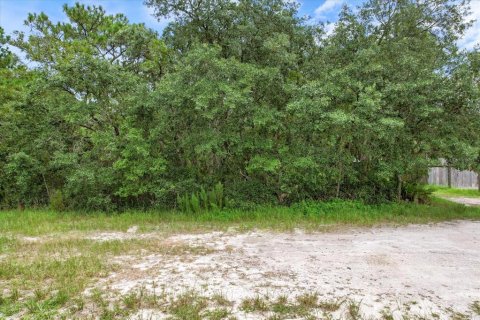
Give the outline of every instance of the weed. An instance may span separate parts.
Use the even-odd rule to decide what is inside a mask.
[[[313,308],[317,307],[318,299],[318,294],[316,293],[306,293],[297,297],[297,299],[296,299],[299,305],[300,306],[306,308]]]
[[[201,312],[208,306],[206,298],[200,296],[196,293],[192,291],[188,291],[178,296],[173,300],[167,310],[173,315],[175,319],[184,320],[202,320]]]
[[[476,315],[480,315],[480,301],[475,301],[471,304],[470,308]]]
[[[34,291],[34,293],[35,301],[39,301],[43,300],[46,296],[47,295],[46,291],[40,288],[36,288]]]
[[[230,316],[231,312],[228,309],[224,308],[220,308],[218,309],[210,310],[205,312],[204,314],[204,318],[208,320],[219,320],[226,319]]]
[[[134,292],[131,293],[123,297],[123,303],[127,309],[129,309],[134,310],[139,308],[141,301],[141,297],[139,296]]]
[[[334,312],[340,309],[342,302],[338,301],[321,301],[318,303],[318,307],[324,311],[329,312]]]
[[[1,236],[0,237],[0,254],[2,254],[11,251],[17,243],[17,241],[11,237]]]
[[[288,298],[286,295],[279,295],[273,304],[272,307],[272,311],[276,313],[284,314],[288,314],[292,312],[292,307],[289,303]]]
[[[216,293],[212,295],[211,300],[219,306],[228,307],[228,306],[232,306],[233,303],[226,298],[222,293]]]
[[[258,296],[256,296],[252,298],[247,298],[243,300],[242,301],[240,307],[241,310],[248,312],[264,312],[269,310],[269,308],[267,300],[257,295]]]
[[[382,320],[394,320],[394,317],[391,311],[392,310],[387,309],[383,309],[385,310],[382,310],[381,314]]]
[[[10,293],[9,300],[13,301],[17,301],[19,298],[20,294],[18,288],[17,289],[16,287],[12,289]]]
[[[453,312],[450,316],[450,320],[468,320],[472,318],[470,317],[465,314],[458,312]]]
[[[348,318],[352,320],[359,320],[361,319],[360,308],[360,303],[357,303],[353,301],[350,301],[348,305],[347,314]]]

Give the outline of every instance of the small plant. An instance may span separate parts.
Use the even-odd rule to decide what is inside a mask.
[[[241,310],[248,312],[254,312],[259,311],[261,312],[268,311],[268,306],[267,301],[263,298],[259,296],[256,296],[252,298],[247,298],[242,301],[240,307]]]
[[[83,310],[85,306],[85,302],[83,298],[82,297],[78,297],[73,299],[72,300],[72,306],[70,307],[70,311],[73,313]]]
[[[66,207],[65,206],[62,190],[55,190],[50,197],[50,206],[52,210],[57,211],[64,211]]]
[[[288,301],[288,297],[284,295],[279,295],[281,296],[278,296],[272,306],[272,310],[277,313],[283,314],[287,314],[290,312],[291,312],[292,307],[290,306]]]
[[[411,201],[415,203],[428,203],[430,197],[433,192],[433,191],[428,185],[420,184],[406,184],[405,189],[405,195],[406,199]]]
[[[224,295],[220,293],[215,293],[211,298],[211,300],[215,302],[217,305],[226,307],[227,306],[231,306],[233,303],[227,299]]]
[[[218,320],[227,319],[227,318],[230,314],[230,312],[225,308],[220,308],[218,309],[210,310],[206,312],[205,311],[204,317],[205,319],[212,320]]]
[[[394,320],[394,317],[392,313],[389,309],[385,309],[381,311],[382,320]]]
[[[347,308],[348,314],[348,319],[354,320],[358,320],[361,319],[360,310],[360,303],[356,303],[353,301],[351,301],[348,306],[348,310]]]
[[[18,288],[15,288],[11,290],[9,299],[12,301],[16,301],[18,300],[20,296]]]
[[[333,312],[337,311],[340,307],[341,306],[341,302],[333,301],[321,301],[318,303],[318,307],[319,307],[323,310],[329,312]]]
[[[184,212],[189,213],[191,212],[190,200],[188,196],[189,195],[182,195],[184,196],[177,195],[177,204],[180,210]]]
[[[192,320],[202,320],[201,312],[207,308],[207,302],[205,298],[201,297],[194,292],[190,291],[182,294],[177,297],[171,304],[168,311],[177,319]]]
[[[300,306],[304,308],[313,308],[317,307],[318,301],[318,294],[316,293],[306,293],[297,297],[297,301],[299,305]]]
[[[140,303],[141,303],[140,298],[136,293],[133,292],[123,297],[123,302],[126,308],[131,310],[135,310],[139,307]]]
[[[183,212],[188,213],[198,213],[202,211],[207,211],[211,209],[221,209],[225,206],[224,191],[223,185],[220,182],[215,185],[213,189],[208,192],[202,187],[199,193],[193,193],[190,195],[177,195],[177,205],[179,209]]]
[[[480,315],[480,301],[476,301],[472,303],[470,307],[473,312],[477,315]]]
[[[47,294],[46,291],[39,288],[38,288],[34,290],[34,293],[35,301],[40,301],[45,299]]]
[[[218,208],[223,208],[224,202],[224,189],[222,183],[218,182],[215,186],[214,188],[215,198],[215,203]]]
[[[200,201],[197,195],[192,193],[190,203],[191,204],[191,208],[194,213],[197,213],[201,211]]]
[[[202,186],[199,196],[200,201],[202,204],[202,208],[206,210],[208,210],[208,203],[209,203],[208,199],[208,195],[204,188]]]

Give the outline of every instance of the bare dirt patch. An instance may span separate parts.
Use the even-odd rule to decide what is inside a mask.
[[[480,198],[466,197],[446,197],[444,198],[450,201],[466,205],[467,206],[480,206]]]
[[[292,233],[251,232],[247,233],[221,232],[202,234],[187,234],[172,236],[168,240],[178,244],[209,249],[180,255],[151,254],[125,257],[119,261],[121,268],[98,283],[98,287],[124,294],[140,289],[165,294],[176,294],[193,289],[207,297],[221,294],[234,303],[233,313],[239,320],[253,317],[241,310],[240,305],[244,299],[260,296],[272,299],[281,296],[293,297],[308,293],[318,293],[320,299],[326,301],[360,301],[360,313],[366,318],[378,318],[387,311],[394,319],[409,314],[431,318],[447,319],[455,312],[466,314],[469,318],[480,319],[471,310],[472,302],[480,300],[480,222],[464,221],[431,225],[417,225],[395,228],[360,229],[339,231],[332,233],[306,233],[299,231]],[[333,315],[341,319],[349,307],[345,305]],[[264,319],[265,314],[253,318]]]

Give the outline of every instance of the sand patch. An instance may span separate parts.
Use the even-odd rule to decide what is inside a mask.
[[[242,299],[258,295],[274,298],[283,295],[291,297],[311,292],[318,292],[320,299],[331,300],[351,299],[361,302],[361,313],[366,317],[378,318],[383,310],[388,309],[399,316],[406,311],[429,318],[433,313],[441,319],[449,319],[452,310],[476,316],[468,312],[471,303],[480,299],[480,223],[471,221],[429,225],[415,225],[406,227],[348,230],[331,233],[304,233],[300,231],[290,233],[251,232],[247,233],[217,232],[202,234],[187,234],[171,236],[168,240],[189,246],[211,248],[209,252],[185,255],[152,254],[126,258],[120,271],[113,273],[100,285],[124,294],[140,288],[145,290],[172,294],[193,289],[206,296],[211,296],[220,292],[229,300],[234,302],[234,315],[243,320],[247,316],[238,309]]]
[[[480,206],[480,198],[461,197],[443,197],[446,199],[450,201],[466,205],[467,206]]]

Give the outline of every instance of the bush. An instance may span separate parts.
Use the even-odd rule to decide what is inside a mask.
[[[219,182],[215,185],[213,189],[208,192],[202,187],[199,193],[192,193],[191,195],[185,194],[181,196],[177,194],[177,208],[184,212],[189,213],[198,213],[202,211],[207,211],[213,209],[222,209],[225,204],[224,191],[223,184]]]
[[[428,203],[431,195],[433,193],[434,189],[430,188],[428,185],[424,184],[407,184],[405,187],[404,191],[405,195],[405,199],[416,203]]]
[[[60,190],[56,190],[51,194],[50,199],[50,208],[55,211],[64,211],[66,207],[65,206],[63,195],[63,194]]]

